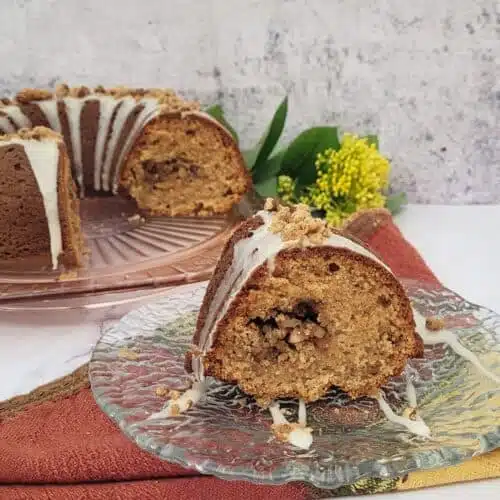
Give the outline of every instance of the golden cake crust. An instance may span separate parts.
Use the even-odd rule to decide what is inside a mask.
[[[420,357],[423,353],[423,342],[416,333],[411,304],[402,286],[389,270],[372,258],[347,246],[342,246],[346,236],[340,233],[341,238],[329,237],[338,233],[327,227],[325,222],[312,218],[303,207],[272,207],[266,202],[266,208],[273,210],[267,231],[280,235],[283,245],[272,257],[272,263],[267,259],[251,271],[241,287],[236,290],[229,288],[220,308],[232,297],[228,308],[215,313],[217,318],[215,330],[210,332],[209,344],[201,345],[201,333],[205,326],[209,309],[233,261],[235,245],[243,239],[251,237],[253,231],[265,223],[260,215],[252,217],[239,226],[225,247],[208,288],[201,308],[193,341],[194,347],[186,357],[186,370],[191,371],[192,354],[203,356],[204,373],[237,384],[264,405],[278,397],[298,397],[310,402],[318,399],[333,385],[348,393],[351,397],[374,396],[390,377],[401,374],[409,358]],[[239,280],[235,270],[231,279]]]
[[[121,185],[137,202],[140,209],[156,214],[162,214],[171,216],[186,215],[208,215],[228,213],[233,206],[238,203],[251,186],[252,180],[239,149],[230,133],[217,122],[206,114],[188,111],[163,113],[153,119],[144,127],[135,144],[125,160],[121,175]]]
[[[222,250],[220,258],[210,280],[198,315],[196,328],[193,339],[193,347],[186,353],[185,364],[185,368],[188,373],[192,373],[192,363],[193,351],[198,351],[201,330],[205,321],[211,303],[219,286],[220,286],[226,272],[231,265],[234,255],[234,247],[238,242],[251,236],[254,231],[264,224],[264,220],[260,216],[256,215],[242,222],[236,227],[231,236],[225,244]]]

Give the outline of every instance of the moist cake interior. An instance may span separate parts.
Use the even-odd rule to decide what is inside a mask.
[[[205,215],[228,212],[239,199],[248,186],[248,178],[233,167],[239,162],[240,153],[217,123],[204,122],[188,116],[183,118],[159,117],[147,127],[137,141],[134,149],[129,156],[122,175],[122,185],[137,202],[139,208],[147,209],[151,212],[174,215],[185,214]]]
[[[207,358],[211,373],[222,379],[236,381],[244,391],[256,396],[260,404],[266,405],[278,397],[300,397],[307,401],[314,401],[320,397],[332,386],[337,386],[353,397],[377,394],[380,387],[390,376],[401,373],[408,357],[414,349],[406,337],[411,318],[411,311],[388,275],[361,257],[354,259],[341,250],[325,247],[286,250],[276,257],[273,275],[269,274],[267,266],[258,269],[248,281],[235,301],[232,310],[219,326],[217,338]]]

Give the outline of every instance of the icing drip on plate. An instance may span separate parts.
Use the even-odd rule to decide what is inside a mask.
[[[430,437],[430,430],[421,417],[417,414],[417,396],[415,388],[411,380],[407,367],[405,371],[406,375],[406,395],[409,406],[404,413],[408,413],[408,417],[404,415],[400,416],[394,413],[386,401],[382,391],[378,394],[377,401],[380,408],[388,420],[396,424],[404,426],[412,433],[425,437]]]
[[[268,407],[271,414],[273,421],[272,429],[277,438],[281,440],[289,443],[296,447],[307,450],[312,444],[313,440],[312,433],[312,429],[306,426],[306,408],[305,403],[301,398],[299,401],[298,423],[290,423],[283,414],[278,402],[274,402]]]
[[[378,403],[380,408],[388,420],[396,424],[401,425],[405,427],[411,432],[417,435],[425,437],[430,437],[430,430],[422,419],[417,415],[415,415],[415,420],[402,416],[395,414],[386,401],[382,393],[382,391],[377,398]]]
[[[199,402],[206,392],[206,384],[202,382],[194,382],[191,388],[184,392],[178,397],[170,399],[162,410],[149,416],[148,419],[154,419],[176,416],[186,411],[198,402]]]
[[[426,318],[413,308],[413,313],[416,326],[416,331],[426,345],[433,345],[442,343],[446,344],[457,354],[470,362],[480,371],[486,376],[498,384],[500,384],[500,378],[485,367],[482,364],[475,354],[461,344],[457,336],[454,332],[445,329],[438,331],[430,331],[426,326]]]
[[[417,397],[415,388],[412,382],[408,373],[406,373],[406,382],[407,380],[406,389],[406,394],[408,402],[410,406],[410,407],[415,408],[417,407]]]
[[[456,334],[452,331],[444,329],[437,331],[432,331],[427,328],[426,323],[426,318],[413,308],[413,314],[416,326],[416,331],[426,345],[434,345],[443,343],[447,345],[457,354],[473,364],[482,373],[496,383],[500,385],[500,378],[494,374],[483,365],[474,353],[461,344]],[[430,431],[426,424],[416,412],[417,404],[417,397],[415,389],[407,372],[407,385],[406,389],[407,399],[411,409],[413,409],[413,419],[402,416],[396,415],[385,400],[382,393],[378,396],[377,400],[381,409],[388,420],[399,425],[405,426],[409,431],[422,436],[430,437]]]

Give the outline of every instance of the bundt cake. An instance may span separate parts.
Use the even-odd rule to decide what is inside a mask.
[[[305,205],[278,207],[269,199],[264,210],[242,223],[227,244],[210,282],[200,310],[192,347],[186,358],[186,368],[200,381],[207,375],[237,384],[264,406],[281,397],[298,398],[306,402],[317,400],[332,386],[338,387],[354,398],[365,396],[377,397],[381,386],[391,377],[401,374],[408,359],[422,355],[423,345],[416,331],[410,302],[400,284],[385,264],[362,244],[328,228],[324,221],[313,218]]]
[[[85,87],[71,88],[61,84],[54,93],[42,90],[26,89],[18,93],[14,100],[1,99],[0,107],[0,170],[2,174],[0,185],[0,260],[20,259],[35,255],[50,256],[54,269],[58,264],[75,265],[81,264],[82,240],[78,219],[78,197],[91,196],[101,193],[122,193],[134,199],[139,209],[149,213],[171,216],[182,215],[210,215],[227,213],[241,199],[251,182],[239,150],[230,133],[206,113],[201,112],[197,103],[185,101],[170,90],[117,88],[107,90],[101,87],[91,90]]]

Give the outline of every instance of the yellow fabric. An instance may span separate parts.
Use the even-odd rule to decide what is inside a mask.
[[[401,479],[398,483],[396,489],[399,491],[406,490],[410,490],[447,484],[485,479],[490,479],[500,477],[500,448],[487,454],[476,457],[459,465],[434,470],[420,471],[410,473],[406,479]]]

